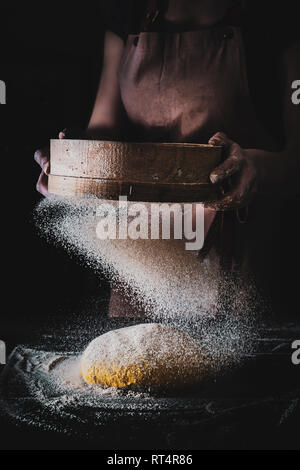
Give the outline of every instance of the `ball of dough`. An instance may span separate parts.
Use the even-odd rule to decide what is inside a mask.
[[[111,387],[125,387],[131,385],[146,387],[151,386],[180,386],[199,382],[207,373],[208,365],[198,342],[186,333],[170,326],[156,323],[149,323],[136,325],[111,331],[98,337],[91,342],[83,353],[81,360],[81,368],[83,379],[89,384],[100,384]]]

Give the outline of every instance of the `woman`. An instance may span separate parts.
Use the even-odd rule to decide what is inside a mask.
[[[221,266],[225,269],[252,272],[260,285],[271,286],[276,272],[276,258],[274,254],[278,248],[278,210],[280,201],[295,188],[299,165],[298,153],[300,148],[297,132],[299,126],[300,108],[291,103],[291,83],[300,77],[300,43],[292,35],[284,36],[273,34],[270,17],[267,22],[255,2],[220,0],[118,1],[110,2],[105,43],[103,71],[95,104],[86,133],[87,137],[113,140],[195,142],[222,145],[225,150],[225,161],[210,174],[212,184],[222,184],[224,194],[219,200],[209,204],[206,209],[207,242],[213,237],[208,234],[221,233],[216,246]],[[47,152],[37,151],[34,157],[43,169],[36,188],[47,197],[47,174],[49,163]],[[117,311],[124,300],[112,296],[111,311]]]

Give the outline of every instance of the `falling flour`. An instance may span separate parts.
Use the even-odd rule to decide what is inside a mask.
[[[84,199],[60,198],[54,196],[41,201],[35,209],[35,221],[41,235],[54,244],[61,246],[87,266],[97,272],[105,272],[112,285],[119,287],[127,298],[138,302],[146,313],[145,323],[159,323],[189,334],[192,342],[198,345],[186,362],[196,365],[198,358],[205,366],[209,365],[209,376],[215,380],[222,380],[222,375],[233,370],[253,353],[256,336],[256,294],[251,284],[244,284],[221,273],[217,265],[207,259],[201,260],[196,252],[186,251],[182,240],[120,239],[98,239],[96,229],[103,202],[96,199]],[[57,353],[18,347],[13,353],[1,379],[0,408],[16,421],[71,434],[78,433],[85,435],[105,422],[110,423],[126,415],[126,427],[132,416],[135,422],[140,415],[142,424],[152,416],[149,411],[157,413],[160,424],[163,415],[178,420],[186,411],[212,413],[200,395],[205,389],[201,382],[201,390],[191,395],[186,391],[183,398],[158,396],[148,389],[141,391],[100,385],[96,386],[85,383],[82,376],[82,352],[90,340],[101,333],[89,318],[80,319],[83,329],[78,327],[78,319],[66,325],[65,335],[73,340],[70,353]],[[172,343],[174,357],[180,357],[180,341]],[[132,354],[126,345],[126,353],[122,360],[127,365]],[[133,326],[129,343],[134,345],[137,328]],[[156,346],[152,344],[147,353],[149,357],[155,357]],[[102,351],[95,347],[93,355],[101,357]],[[115,206],[111,204],[111,216],[115,215]],[[125,216],[120,212],[118,222]],[[168,357],[168,364],[172,363],[172,357]],[[150,327],[144,326],[139,332]],[[164,345],[162,336],[161,350]]]
[[[112,284],[120,286],[127,297],[137,299],[152,320],[170,324],[187,331],[199,339],[213,359],[216,368],[220,370],[227,365],[231,366],[252,351],[252,340],[255,333],[255,294],[251,285],[242,285],[223,275],[217,266],[208,259],[200,260],[197,252],[186,251],[182,240],[120,239],[108,239],[102,240],[97,237],[96,229],[101,213],[101,205],[105,203],[106,212],[108,202],[97,199],[64,198],[53,196],[41,201],[35,212],[35,220],[41,234],[49,240],[63,247],[78,258],[85,264],[96,271],[105,271]],[[225,292],[224,298],[234,298],[230,313],[226,311],[220,300],[220,291]],[[111,217],[115,215],[115,206],[111,202]],[[123,215],[119,213],[119,224]]]
[[[136,294],[148,313],[157,317],[181,318],[185,315],[189,317],[215,309],[217,302],[219,277],[207,262],[200,263],[196,252],[186,251],[181,240],[148,240],[114,239],[100,240],[96,234],[100,202],[93,199],[63,199],[52,197],[41,202],[37,210],[37,221],[42,233],[78,256],[88,265],[97,270],[104,269],[112,281],[123,286],[129,295]],[[114,214],[114,207],[112,203],[112,217]]]

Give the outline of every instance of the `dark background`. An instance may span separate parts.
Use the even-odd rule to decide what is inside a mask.
[[[52,317],[61,318],[68,312],[77,310],[97,297],[106,298],[109,291],[108,284],[103,278],[100,282],[93,272],[81,266],[77,260],[71,258],[62,250],[49,245],[39,237],[32,221],[32,210],[41,197],[34,189],[40,170],[33,160],[34,151],[58,136],[58,132],[66,127],[78,126],[84,128],[88,121],[101,72],[104,24],[101,2],[96,5],[88,0],[83,3],[55,4],[51,2],[27,3],[2,2],[0,9],[1,26],[0,35],[0,79],[7,83],[7,104],[0,107],[0,153],[2,165],[2,195],[1,214],[2,246],[2,304],[0,322],[0,338],[7,343],[8,353],[16,344],[24,342]],[[281,217],[285,224],[281,245],[274,255],[280,264],[282,275],[276,287],[276,317],[286,321],[299,318],[299,275],[298,271],[300,254],[298,228],[299,198],[287,202]],[[95,313],[99,304],[94,302]],[[99,315],[106,314],[103,307]]]
[[[67,127],[78,126],[84,128],[87,123],[97,89],[102,63],[104,24],[100,1],[97,6],[88,1],[83,4],[72,3],[56,5],[51,2],[39,2],[34,5],[26,3],[2,2],[0,12],[1,22],[0,79],[5,81],[7,89],[7,104],[0,107],[0,152],[2,164],[2,237],[2,267],[5,307],[1,309],[0,338],[6,341],[10,350],[10,339],[13,335],[13,343],[17,342],[18,334],[29,328],[35,329],[35,322],[42,323],[44,317],[64,311],[64,307],[75,308],[78,303],[96,294],[99,284],[98,278],[90,271],[80,266],[79,261],[71,259],[64,251],[53,247],[39,238],[32,221],[32,210],[41,197],[34,189],[40,170],[33,160],[34,151],[48,143],[50,138],[57,138],[59,131]],[[108,286],[102,280],[103,289],[107,292]]]
[[[73,4],[45,2],[17,4],[1,2],[0,13],[2,26],[0,33],[0,79],[5,81],[7,86],[7,104],[0,107],[0,151],[2,166],[2,268],[4,293],[0,329],[0,339],[10,337],[10,333],[34,320],[42,322],[44,317],[74,306],[92,296],[98,295],[99,280],[91,271],[80,266],[78,261],[70,258],[63,250],[52,247],[39,237],[32,222],[32,210],[41,197],[34,189],[40,168],[33,162],[34,151],[48,143],[50,138],[57,138],[59,131],[67,127],[85,127],[92,108],[101,72],[104,29],[105,25],[102,2],[95,3],[87,1],[82,4]],[[280,216],[285,225],[281,245],[274,255],[281,266],[282,275],[274,289],[276,314],[285,318],[299,318],[298,297],[298,270],[299,262],[298,223],[297,219],[299,199],[289,201]],[[108,285],[102,280],[102,292],[108,292]],[[282,35],[284,31],[279,29],[278,34]],[[265,10],[270,7],[266,3]],[[260,1],[261,12],[263,7]],[[285,9],[286,14],[291,12]]]

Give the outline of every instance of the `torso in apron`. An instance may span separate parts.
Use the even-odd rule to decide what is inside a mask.
[[[208,139],[216,132],[221,130],[245,148],[264,148],[271,149],[275,146],[272,140],[258,123],[250,97],[242,35],[238,27],[217,26],[196,31],[176,33],[141,32],[139,36],[129,35],[119,70],[119,77],[122,100],[130,123],[128,138],[147,141],[151,140],[207,143]]]
[[[124,107],[128,117],[129,125],[127,139],[134,141],[162,141],[206,143],[217,131],[222,131],[244,148],[256,148],[270,150],[275,150],[276,146],[273,140],[258,122],[250,96],[247,78],[246,63],[242,35],[239,27],[221,25],[194,31],[175,33],[151,32],[142,32],[138,35],[129,35],[119,70],[120,90]],[[257,226],[257,216],[267,227],[271,222],[264,206],[265,203],[254,204],[248,223],[240,227],[236,224],[233,232],[227,236],[234,252],[238,253],[239,267],[248,270],[250,261],[258,258],[258,244],[263,245],[262,226]],[[206,223],[212,221],[211,213],[207,212]],[[263,265],[270,261],[264,258]],[[266,251],[262,250],[266,258]]]

